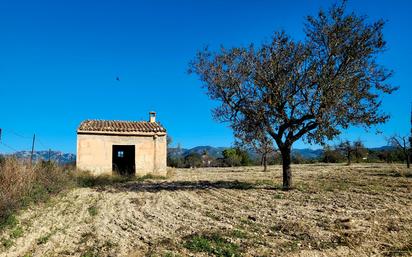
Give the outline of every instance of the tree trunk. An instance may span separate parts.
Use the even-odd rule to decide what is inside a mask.
[[[352,154],[348,153],[347,158],[347,165],[351,165],[351,155]]]
[[[265,173],[267,170],[267,153],[264,153],[262,156],[262,161],[264,169],[263,170]]]
[[[406,154],[406,157],[407,166],[408,170],[410,167],[410,163],[411,159],[410,161],[410,155],[408,151]]]
[[[283,177],[283,190],[290,190],[292,187],[292,179],[291,166],[290,168],[291,162],[291,147],[289,146],[287,146],[279,150],[281,150],[282,159]]]

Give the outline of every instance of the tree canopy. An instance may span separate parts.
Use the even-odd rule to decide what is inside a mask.
[[[308,16],[304,25],[305,38],[302,42],[295,40],[282,31],[274,33],[271,41],[263,43],[259,46],[250,45],[246,47],[222,48],[215,53],[207,49],[198,52],[196,57],[190,64],[189,72],[196,73],[200,78],[210,98],[219,101],[220,105],[212,111],[217,121],[228,122],[235,131],[240,129],[252,131],[259,128],[272,137],[282,154],[283,166],[283,187],[288,190],[292,185],[290,163],[290,156],[292,144],[299,139],[312,143],[322,143],[326,140],[331,140],[340,134],[341,130],[353,125],[368,127],[384,122],[390,117],[381,110],[381,96],[393,92],[396,88],[387,83],[387,79],[391,76],[392,72],[378,64],[377,58],[385,49],[386,44],[382,32],[385,22],[381,20],[369,22],[366,16],[359,15],[353,12],[347,14],[344,1],[341,5],[334,5],[327,11],[320,10],[316,16]]]

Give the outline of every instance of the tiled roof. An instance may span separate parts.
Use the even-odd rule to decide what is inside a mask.
[[[141,132],[145,133],[162,132],[166,132],[165,128],[163,128],[160,124],[156,122],[140,121],[127,121],[105,120],[84,120],[80,125],[77,132],[95,132],[128,133]]]

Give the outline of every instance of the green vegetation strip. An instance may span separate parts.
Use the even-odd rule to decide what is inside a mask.
[[[236,257],[241,256],[240,250],[238,245],[231,242],[224,238],[218,234],[195,234],[187,237],[184,243],[184,247],[193,252],[202,252],[210,254],[214,256],[225,257]]]

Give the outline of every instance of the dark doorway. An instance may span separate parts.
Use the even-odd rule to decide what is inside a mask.
[[[121,175],[134,175],[135,173],[135,146],[133,145],[113,145],[112,158],[112,167],[113,171],[114,171]]]

